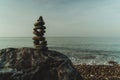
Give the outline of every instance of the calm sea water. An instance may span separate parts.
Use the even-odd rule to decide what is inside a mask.
[[[47,37],[48,45],[49,49],[54,50],[56,50],[66,55],[71,59],[74,64],[79,64],[83,63],[90,64],[107,64],[109,60],[110,61],[115,61],[119,63],[120,63],[120,38],[96,38],[90,37],[92,38],[88,37]],[[32,38],[28,37],[28,38],[19,37],[15,38],[10,37],[8,38],[0,38],[0,49],[11,47],[18,47],[16,48],[23,47],[35,47],[33,46],[33,42]]]

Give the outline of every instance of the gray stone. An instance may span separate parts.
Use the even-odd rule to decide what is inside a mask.
[[[8,48],[0,50],[0,80],[83,80],[78,71],[74,68],[72,63],[67,56],[64,55],[56,51],[49,50],[43,51],[39,51],[32,48],[28,48],[27,47],[23,48]]]

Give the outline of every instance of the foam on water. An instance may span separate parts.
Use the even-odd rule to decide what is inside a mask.
[[[116,51],[118,52],[109,51],[95,50],[96,51],[90,50],[92,51],[88,50],[76,50],[70,49],[66,48],[68,49],[62,48],[57,48],[59,47],[55,48],[56,47],[50,49],[56,50],[62,53],[63,53],[69,57],[74,64],[95,64],[99,65],[102,64],[100,65],[104,64],[108,64],[109,61],[114,61],[120,64],[120,53],[119,55],[120,52]]]

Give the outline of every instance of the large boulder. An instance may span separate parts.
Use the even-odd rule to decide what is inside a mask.
[[[74,68],[72,63],[67,56],[64,55],[56,51],[49,50],[43,51],[39,51],[32,48],[27,48],[28,47],[24,48],[8,48],[0,50],[0,80],[83,80],[78,71]]]

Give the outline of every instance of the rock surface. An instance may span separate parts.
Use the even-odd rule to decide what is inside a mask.
[[[72,63],[69,59],[69,58],[62,54],[58,52],[49,50],[42,52],[41,50],[38,54],[37,50],[33,49],[34,48],[30,48],[24,47],[26,48],[8,48],[0,50],[0,80],[83,80],[78,71],[74,68]]]

